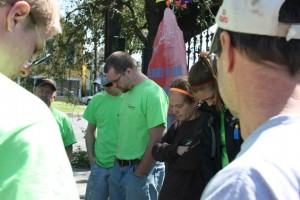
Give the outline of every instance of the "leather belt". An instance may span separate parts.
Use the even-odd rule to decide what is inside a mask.
[[[125,166],[138,165],[139,164],[141,160],[139,159],[128,160],[124,160],[116,159],[116,161],[120,166],[124,167]]]

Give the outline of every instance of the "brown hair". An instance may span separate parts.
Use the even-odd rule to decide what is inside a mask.
[[[176,78],[170,86],[170,88],[175,88],[183,90],[189,92],[187,93],[191,93],[191,90],[189,82],[186,79],[182,78],[178,78],[177,80]],[[194,103],[195,101],[193,97],[189,95],[183,94],[182,94],[184,97],[184,101],[190,104]]]
[[[113,53],[107,58],[107,60],[104,66],[104,73],[106,73],[112,68],[114,69],[116,73],[123,73],[127,68],[131,68],[132,69],[137,68],[136,62],[135,61],[131,56],[131,55],[126,52],[122,51],[118,51]]]
[[[51,35],[62,32],[61,31],[60,18],[60,1],[58,0],[50,0],[52,1],[46,0],[25,0],[30,6],[30,12],[34,19],[37,25],[37,26],[45,28],[47,33],[51,33],[49,34]],[[11,5],[12,5],[18,1],[19,0],[0,0],[0,6]]]
[[[207,52],[201,52],[199,56],[199,60],[195,63],[194,63],[189,72],[189,75],[188,80],[191,86],[192,93],[193,92],[194,92],[207,89],[212,90],[216,92],[216,106],[219,111],[222,111],[224,107],[224,104],[220,96],[219,89],[218,91],[217,76],[216,59],[214,54],[210,54]]]

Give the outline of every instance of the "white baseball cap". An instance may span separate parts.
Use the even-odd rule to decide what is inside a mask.
[[[291,39],[300,39],[300,23],[296,24],[284,23],[279,22],[279,12],[281,7],[285,0],[224,0],[222,5],[220,8],[216,17],[216,22],[218,26],[223,29],[235,32],[252,34],[259,35],[276,36],[281,37],[285,37],[288,42]]]

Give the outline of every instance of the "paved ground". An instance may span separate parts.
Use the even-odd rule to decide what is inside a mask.
[[[78,190],[80,197],[80,199],[85,199],[85,194],[86,186],[89,174],[90,174],[90,170],[88,169],[73,168],[73,174],[76,181]]]
[[[74,132],[77,140],[77,142],[73,148],[73,150],[76,150],[77,146],[80,146],[81,149],[85,151],[86,151],[85,138],[85,132],[87,125],[88,124],[86,120],[82,118],[83,117],[79,114],[68,114],[72,123]]]
[[[72,122],[73,127],[77,141],[77,143],[73,148],[74,152],[76,150],[79,145],[82,150],[86,151],[85,139],[84,138],[85,134],[85,130],[87,126],[87,123],[85,119],[84,120],[80,114],[68,114]],[[90,169],[73,168],[73,174],[77,184],[78,190],[80,197],[80,199],[84,199],[87,181],[90,173]]]

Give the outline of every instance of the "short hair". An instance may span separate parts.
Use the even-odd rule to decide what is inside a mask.
[[[175,88],[183,90],[189,92],[187,93],[191,93],[191,88],[189,83],[186,79],[182,78],[178,78],[173,81],[173,82],[170,86],[170,88]],[[184,101],[190,104],[194,103],[195,101],[193,97],[189,95],[183,94],[182,94],[184,97]]]
[[[60,16],[60,1],[58,0],[24,0],[30,5],[31,9],[30,11],[36,22],[37,26],[44,27],[49,34],[52,35],[56,33],[61,33]],[[0,6],[11,5],[12,5],[18,1],[19,0],[0,0]]]
[[[231,40],[231,44],[236,48],[247,55],[252,61],[259,63],[265,61],[269,61],[273,62],[277,64],[286,66],[291,76],[293,76],[299,71],[300,63],[300,39],[292,39],[287,42],[286,38],[280,37],[262,35],[258,35],[234,32],[218,28],[215,34],[211,49],[210,51],[220,55],[222,51],[220,40],[220,36],[221,32],[225,31],[229,33]],[[279,15],[279,21],[285,23],[300,23],[300,0],[286,0],[283,4],[280,10]]]
[[[213,90],[216,92],[216,106],[219,111],[223,110],[224,108],[224,104],[222,100],[218,89],[217,76],[216,59],[214,54],[210,54],[207,52],[201,52],[199,56],[199,60],[195,63],[192,66],[189,72],[189,75],[188,80],[191,86],[192,93],[193,92],[197,92],[197,91],[206,89]]]
[[[129,53],[122,51],[117,51],[113,53],[108,57],[106,62],[104,66],[104,73],[106,73],[112,68],[114,69],[116,73],[122,73],[128,68],[132,69],[137,68],[136,62],[135,61],[131,56]]]

